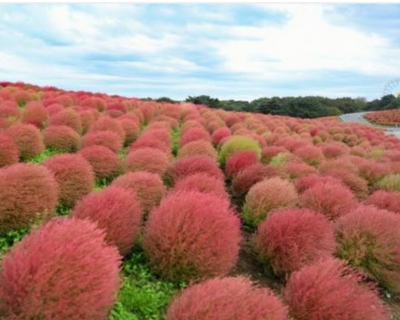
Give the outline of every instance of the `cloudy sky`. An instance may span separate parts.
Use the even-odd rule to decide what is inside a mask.
[[[400,76],[400,4],[375,5],[371,4],[248,4],[124,4],[0,4],[0,80],[21,81],[42,85],[51,85],[70,90],[84,90],[138,97],[169,97],[182,100],[189,96],[204,94],[223,99],[228,98],[250,100],[260,97],[318,95],[330,97],[348,96],[372,99],[380,97],[385,83]]]

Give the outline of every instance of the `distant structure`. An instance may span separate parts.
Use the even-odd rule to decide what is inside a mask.
[[[400,96],[400,77],[399,77],[389,80],[385,85],[383,91],[383,96],[387,95],[392,94],[396,96]]]

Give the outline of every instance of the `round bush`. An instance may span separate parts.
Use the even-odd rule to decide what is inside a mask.
[[[40,130],[33,125],[29,124],[15,124],[5,130],[4,133],[9,136],[13,139],[19,151],[19,156],[22,161],[30,160],[36,156],[44,152],[45,148],[40,131]]]
[[[139,229],[142,213],[140,205],[134,193],[124,188],[115,186],[110,186],[96,193],[90,193],[78,201],[72,212],[72,216],[81,219],[88,219],[97,223],[98,228],[106,230],[106,241],[110,244],[117,246],[121,255],[125,255],[130,252],[135,242]]]
[[[221,140],[230,136],[231,136],[231,132],[229,128],[225,127],[223,127],[216,129],[211,136],[212,142],[214,146],[218,146],[220,144]]]
[[[48,118],[48,116],[45,108],[42,103],[36,102],[28,102],[26,106],[24,108],[22,112],[21,119],[23,123],[31,124],[39,128],[40,128],[44,127]]]
[[[390,191],[395,191],[400,192],[400,174],[389,174],[387,175],[386,175],[381,179],[377,182],[377,187],[378,187],[383,190]]]
[[[0,277],[0,313],[3,319],[43,319],[76,320],[80,319],[107,320],[116,298],[116,294],[120,283],[119,274],[121,259],[115,246],[108,246],[104,239],[104,232],[98,229],[93,222],[70,218],[54,218],[30,234],[24,237],[22,241],[16,244],[9,253],[4,256]]]
[[[259,182],[252,186],[246,196],[244,206],[242,211],[243,217],[246,223],[252,226],[256,226],[266,219],[270,212],[276,209],[293,207],[297,204],[298,196],[294,186],[289,181],[276,177],[271,178],[267,178]]]
[[[240,229],[240,221],[231,209],[229,200],[207,193],[189,191],[180,193],[174,193],[164,198],[159,206],[151,211],[144,230],[143,246],[146,254],[149,258],[151,265],[163,278],[175,281],[194,280],[227,274],[235,264],[238,257],[241,238]]]
[[[206,173],[199,172],[201,173],[196,173],[185,177],[177,181],[173,188],[170,192],[195,191],[210,193],[223,197],[229,198],[229,194],[226,192],[225,187],[224,181],[218,178],[209,175]]]
[[[239,151],[253,151],[257,154],[257,158],[260,159],[261,157],[261,148],[258,143],[258,142],[251,138],[246,136],[235,135],[229,138],[222,146],[219,155],[219,160],[222,166],[224,166],[229,157],[235,153]]]
[[[122,150],[123,145],[123,141],[119,135],[114,132],[110,131],[94,131],[96,132],[92,132],[85,134],[82,138],[82,148],[95,145],[100,145],[108,148],[115,153],[117,153]]]
[[[77,133],[81,134],[82,130],[82,122],[80,116],[78,112],[71,108],[65,108],[51,116],[49,120],[49,125],[65,125],[70,127],[76,131]]]
[[[295,155],[301,159],[306,163],[309,165],[317,167],[324,159],[324,155],[321,149],[318,147],[311,144],[312,145],[306,145],[296,149],[293,151],[294,155]]]
[[[80,148],[81,142],[81,138],[79,134],[69,126],[61,125],[57,126],[53,125],[46,128],[43,132],[43,140],[46,146],[47,147],[65,153],[71,153],[76,151]]]
[[[145,148],[150,148],[157,149],[163,152],[168,155],[171,151],[171,148],[168,146],[162,141],[157,139],[151,138],[140,138],[131,144],[129,148],[129,152]]]
[[[287,320],[287,309],[269,288],[263,288],[255,286],[249,279],[242,277],[225,277],[223,278],[216,278],[207,280],[201,283],[192,285],[185,289],[176,297],[173,300],[168,308],[166,318],[168,320],[230,320],[234,319],[249,320],[257,320],[261,319],[276,320]]]
[[[318,182],[303,192],[300,196],[300,206],[325,214],[330,219],[335,219],[347,213],[357,205],[357,201],[350,189],[338,182],[327,180],[329,181]]]
[[[140,133],[140,129],[139,125],[136,121],[126,118],[127,119],[123,119],[119,120],[124,130],[125,134],[125,138],[124,145],[128,145],[135,141],[138,137]]]
[[[182,147],[188,143],[195,141],[201,140],[203,141],[207,141],[211,142],[211,138],[209,134],[204,128],[200,127],[193,127],[188,129],[180,136],[178,144],[180,148]]]
[[[60,188],[59,197],[59,203],[64,206],[70,208],[74,205],[76,201],[92,191],[94,187],[94,173],[92,167],[88,161],[79,154],[58,154],[60,155],[55,155],[45,160],[42,165],[49,169],[53,173]]]
[[[252,151],[239,151],[231,156],[226,162],[225,169],[227,176],[234,177],[241,171],[242,171],[248,167],[255,164],[259,162],[259,161],[258,157],[256,153]]]
[[[125,167],[126,171],[130,171],[134,172],[139,171],[145,171],[162,175],[165,173],[169,165],[169,156],[162,151],[152,148],[141,148],[143,149],[138,149],[129,153],[125,160]]]
[[[19,151],[14,141],[11,137],[0,132],[0,168],[6,166],[17,163],[19,160]]]
[[[261,261],[270,266],[275,274],[285,276],[297,270],[322,258],[326,258],[332,256],[336,248],[334,229],[328,220],[324,215],[305,209],[288,209],[272,213],[258,228],[255,240],[255,246]]]
[[[190,156],[179,159],[170,165],[166,173],[166,179],[172,184],[173,184],[180,179],[193,174],[202,172],[215,177],[222,180],[224,179],[223,174],[216,161],[207,156],[203,155],[197,155],[193,156]]]
[[[372,205],[380,209],[391,211],[396,213],[400,213],[400,192],[390,191],[378,190],[373,193],[366,199],[365,204]]]
[[[58,188],[57,183],[52,174],[46,168],[29,163],[17,163],[4,168],[0,169],[0,233],[4,233],[12,230],[16,230],[24,227],[28,227],[39,220],[43,220],[53,216],[57,203]]]
[[[178,158],[183,158],[188,156],[201,155],[205,155],[209,157],[214,160],[217,160],[217,152],[214,148],[210,141],[198,140],[197,141],[193,141],[186,144],[181,148],[178,151]]]
[[[117,120],[107,116],[102,116],[91,125],[89,129],[89,133],[93,132],[104,131],[110,131],[116,133],[121,139],[123,142],[125,139],[125,131],[123,128],[121,123]]]
[[[400,216],[392,212],[376,208],[372,206],[360,206],[349,213],[338,219],[336,233],[338,246],[337,255],[341,258],[347,260],[353,267],[361,269],[370,277],[389,290],[397,293],[400,292],[400,238],[399,234],[400,222]]]
[[[166,194],[167,190],[161,178],[158,174],[142,171],[136,172],[129,172],[119,176],[113,181],[111,185],[125,188],[130,190],[135,193],[137,198],[144,213],[148,213],[151,209],[159,204],[161,200],[164,196]]]
[[[100,145],[94,145],[83,148],[79,152],[80,156],[81,155],[89,162],[93,169],[95,176],[99,179],[106,179],[108,180],[118,176],[122,169],[122,165],[120,160],[117,154],[116,154],[108,148]]]
[[[390,315],[383,303],[379,298],[377,291],[369,284],[363,283],[361,275],[349,268],[341,261],[336,259],[330,258],[302,268],[291,275],[284,290],[284,296],[289,308],[289,314],[293,319],[300,320],[318,320],[322,319],[337,320],[353,319],[372,320],[390,320]]]

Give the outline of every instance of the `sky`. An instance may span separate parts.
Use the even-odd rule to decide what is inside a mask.
[[[0,81],[20,81],[40,85],[49,85],[68,90],[81,90],[121,95],[129,97],[169,97],[181,101],[190,96],[207,95],[221,99],[252,100],[261,97],[318,95],[328,97],[364,97],[369,100],[381,97],[386,83],[400,76],[400,4],[303,4],[299,3],[287,4],[213,4],[146,4],[142,3],[100,4],[8,4],[0,3]],[[400,90],[400,82],[390,90]]]

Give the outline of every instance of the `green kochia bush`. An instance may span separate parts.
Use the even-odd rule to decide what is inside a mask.
[[[0,276],[0,317],[5,320],[26,319],[91,320],[106,320],[115,301],[118,288],[120,284],[119,273],[121,258],[116,247],[107,245],[104,236],[104,232],[97,228],[95,224],[89,221],[72,218],[55,218],[47,223],[41,225],[39,229],[26,236],[12,248],[10,252],[4,256]]]
[[[239,151],[253,151],[257,154],[257,158],[260,159],[262,152],[261,148],[258,143],[258,142],[251,138],[246,136],[235,135],[231,137],[223,144],[219,153],[219,161],[222,166],[224,166],[228,158],[235,153]]]
[[[223,275],[227,274],[235,264],[238,257],[241,236],[239,219],[231,209],[229,200],[209,193],[203,193],[195,191],[187,191],[178,193],[173,193],[162,200],[161,205],[151,211],[144,230],[143,246],[146,254],[149,258],[152,267],[165,279],[176,281],[185,281]]]

